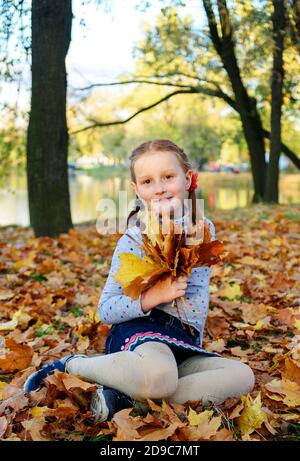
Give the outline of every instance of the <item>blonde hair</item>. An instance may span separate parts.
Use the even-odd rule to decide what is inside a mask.
[[[162,139],[163,140],[158,140],[148,141],[143,143],[133,150],[129,158],[130,162],[131,179],[136,184],[136,179],[134,169],[134,165],[137,159],[142,155],[146,153],[153,152],[166,151],[171,152],[175,154],[185,174],[189,170],[193,169],[192,165],[188,158],[187,154],[181,148],[171,141]],[[192,199],[192,221],[195,226],[196,222],[196,195],[194,190],[189,193],[189,199]],[[130,212],[127,219],[127,227],[130,218],[140,210],[140,206],[138,204],[135,209]]]

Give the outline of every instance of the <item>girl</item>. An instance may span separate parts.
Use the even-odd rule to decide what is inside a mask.
[[[250,367],[244,363],[222,357],[217,353],[206,351],[202,346],[204,326],[209,306],[209,289],[210,267],[193,267],[190,277],[179,276],[173,281],[170,276],[160,280],[134,300],[124,295],[120,284],[113,277],[119,267],[119,252],[131,252],[139,256],[144,256],[138,243],[142,243],[139,217],[141,209],[154,205],[159,217],[171,211],[175,214],[181,208],[181,217],[171,219],[186,226],[191,215],[195,225],[197,177],[184,151],[169,140],[154,140],[142,144],[133,151],[130,157],[132,186],[137,198],[136,209],[131,212],[127,220],[127,230],[118,242],[113,255],[110,271],[99,301],[99,316],[102,322],[112,325],[106,341],[105,354],[98,356],[69,355],[46,366],[29,377],[24,386],[26,392],[36,389],[45,377],[56,369],[81,376],[100,385],[91,400],[91,410],[96,421],[110,420],[114,413],[134,404],[132,400],[163,399],[170,402],[183,403],[189,400],[202,400],[204,406],[210,402],[219,404],[229,397],[238,397],[251,391],[255,382],[254,375]],[[186,298],[184,323],[172,305],[172,301],[182,296]],[[192,201],[192,214],[184,201],[186,191]],[[205,218],[210,227],[213,241],[215,237],[213,223]],[[128,227],[132,218],[136,218],[135,224]],[[180,312],[181,301],[177,300]]]

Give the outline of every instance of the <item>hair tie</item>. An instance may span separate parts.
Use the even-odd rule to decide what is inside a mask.
[[[188,192],[191,192],[197,189],[198,185],[198,172],[194,171],[192,173],[192,179],[191,184],[188,190]]]

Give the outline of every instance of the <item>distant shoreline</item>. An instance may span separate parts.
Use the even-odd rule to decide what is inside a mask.
[[[292,220],[296,219],[299,220],[300,216],[300,203],[294,203],[290,204],[252,204],[247,207],[239,207],[234,209],[222,210],[209,210],[204,214],[210,219],[223,219],[227,221],[231,221],[237,217],[237,213],[239,214],[240,218],[245,217],[250,210],[255,211],[259,214],[271,212],[276,210],[287,214]],[[32,226],[24,226],[16,224],[9,224],[7,225],[0,225],[0,232],[11,229],[18,229],[26,231],[32,231]],[[90,220],[78,223],[73,223],[73,229],[80,229],[96,225],[97,219],[92,219],[94,220]]]

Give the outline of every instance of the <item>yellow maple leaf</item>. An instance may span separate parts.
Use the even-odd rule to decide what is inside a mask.
[[[227,284],[223,289],[218,292],[218,295],[221,297],[225,297],[231,300],[236,299],[234,298],[242,296],[243,293],[242,292],[239,284],[235,283],[233,284]]]
[[[192,409],[190,407],[189,411],[188,418],[190,425],[195,426],[196,426],[206,421],[208,422],[211,417],[212,417],[213,413],[213,411],[206,410],[198,414]]]
[[[260,319],[258,320],[256,324],[251,328],[254,330],[260,330],[266,327],[270,326],[271,317],[269,316],[264,317],[266,318]]]
[[[153,275],[155,273],[162,271],[162,266],[155,263],[152,259],[145,255],[142,259],[135,255],[131,253],[119,253],[120,263],[121,263],[119,268],[115,274],[115,280],[121,284],[123,288],[129,286],[132,281],[138,277],[145,277]]]
[[[214,417],[209,421],[204,419],[202,423],[201,423],[196,426],[190,426],[188,427],[188,431],[190,435],[190,439],[193,440],[210,440],[211,437],[216,435],[217,432],[219,428],[222,423],[222,418],[223,417],[219,416],[218,417]]]
[[[0,381],[0,400],[2,400],[3,396],[3,390],[7,385],[7,383],[5,382]]]
[[[50,410],[50,408],[46,407],[33,407],[29,409],[28,414],[28,415],[33,417],[34,418],[38,418],[42,417],[45,411]]]
[[[294,327],[295,326],[297,330],[300,330],[300,319],[295,319],[294,323]]]
[[[245,405],[240,417],[237,420],[239,428],[241,432],[243,440],[247,439],[250,434],[257,429],[260,428],[266,417],[266,416],[262,409],[261,396],[260,391],[254,401],[249,394],[241,397],[242,403]]]
[[[34,260],[37,254],[35,251],[30,251],[27,258],[26,259],[22,259],[18,261],[14,264],[14,268],[18,270],[19,269],[23,267],[26,267],[31,265],[34,264]]]
[[[238,260],[239,263],[247,265],[251,265],[260,266],[260,261],[256,259],[251,256],[248,255],[243,257]]]
[[[277,238],[274,238],[270,240],[270,244],[274,246],[280,246],[282,245],[282,241],[281,240]]]

